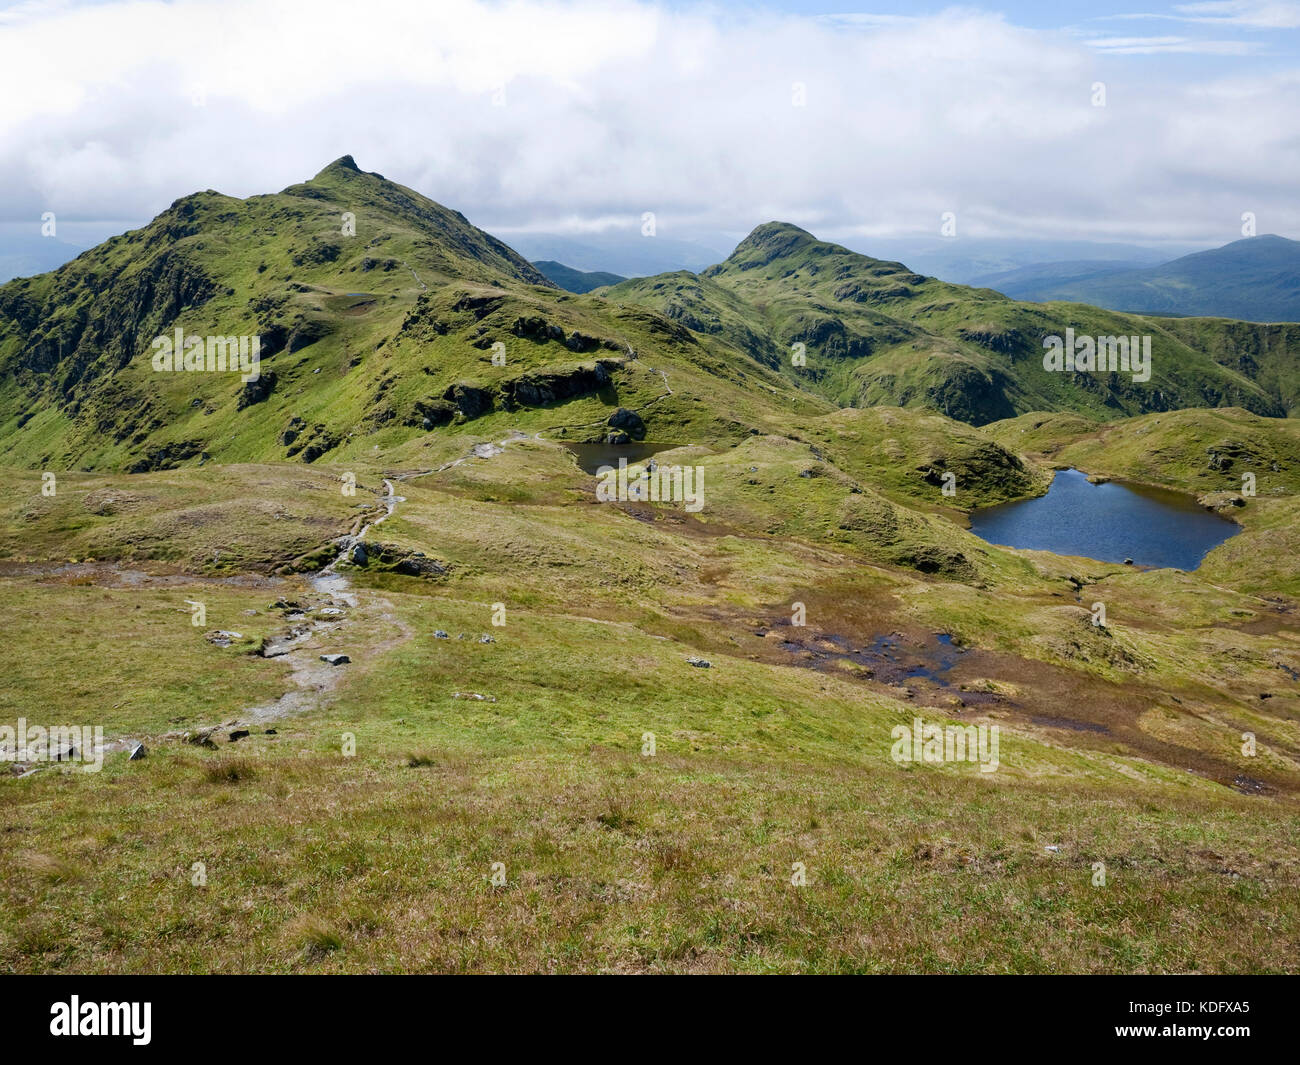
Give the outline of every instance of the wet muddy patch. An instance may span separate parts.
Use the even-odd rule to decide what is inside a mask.
[[[1049,661],[966,645],[954,634],[903,624],[890,594],[881,588],[856,600],[819,604],[816,617],[838,621],[835,631],[793,625],[789,614],[747,615],[715,605],[695,620],[698,650],[816,671],[856,682],[883,695],[954,714],[1001,720],[1053,745],[1139,758],[1190,772],[1246,794],[1262,796],[1300,792],[1300,776],[1286,771],[1258,770],[1246,781],[1231,756],[1236,747],[1225,734],[1223,746],[1190,744],[1149,731],[1147,719],[1154,707],[1163,707],[1180,716],[1199,717],[1205,711],[1137,680],[1118,682]],[[805,594],[811,618],[815,593]]]
[[[918,694],[938,690],[950,697],[944,702],[952,707],[954,697],[964,706],[1001,704],[1007,701],[1000,693],[962,680],[954,673],[959,665],[965,666],[972,653],[978,660],[979,654],[957,644],[949,633],[910,635],[895,630],[860,642],[839,634],[814,632],[785,622],[779,625],[755,630],[754,635],[778,647],[789,656],[789,664],[829,672],[853,674],[892,688],[907,688]]]

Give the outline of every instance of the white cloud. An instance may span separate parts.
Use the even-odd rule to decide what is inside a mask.
[[[1245,55],[1258,51],[1260,46],[1257,42],[1208,40],[1171,36],[1115,37],[1096,36],[1088,38],[1085,43],[1101,52],[1113,55],[1196,54],[1211,55]]]
[[[1208,2],[1174,5],[1174,10],[1188,21],[1263,29],[1289,29],[1300,28],[1300,3],[1289,0],[1213,0]]]
[[[109,0],[94,6],[10,9],[0,30],[0,187],[5,219],[36,219],[46,209],[70,218],[148,217],[180,195],[209,186],[242,197],[305,179],[343,152],[489,226],[580,231],[639,224],[642,211],[655,211],[662,236],[687,236],[693,229],[742,230],[776,217],[825,231],[936,233],[942,211],[955,211],[963,235],[1228,240],[1236,235],[1242,210],[1256,211],[1263,231],[1300,232],[1300,149],[1293,136],[1300,86],[1286,73],[1185,84],[1149,74],[1131,57],[1147,38],[1100,45],[1018,27],[995,15],[956,9],[930,17],[830,21],[757,12],[670,9],[631,0],[442,0],[438,4],[372,0],[361,6],[342,0]],[[1092,84],[1107,82],[1107,107],[1092,107]],[[797,83],[804,85],[807,106],[795,106]]]

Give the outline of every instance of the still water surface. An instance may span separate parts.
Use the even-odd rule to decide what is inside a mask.
[[[1159,489],[1115,483],[1092,485],[1083,472],[1071,469],[1058,472],[1046,496],[980,509],[971,514],[971,531],[989,543],[1018,548],[1045,550],[1059,554],[1081,556],[1108,562],[1122,562],[1131,557],[1137,565],[1195,570],[1209,551],[1240,531],[1240,527],[1199,505],[1192,497]]]

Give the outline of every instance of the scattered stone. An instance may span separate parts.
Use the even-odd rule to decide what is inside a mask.
[[[147,749],[143,743],[136,742],[131,745],[131,752],[129,757],[129,761],[133,761],[142,760],[146,757],[148,753]]]
[[[211,738],[212,729],[205,729],[192,733],[185,733],[184,738],[186,742],[192,745],[215,749],[216,745]]]
[[[340,615],[344,613],[342,609],[334,607],[321,608],[320,613],[325,616],[333,616]]]
[[[478,642],[482,644],[487,644],[496,642],[491,635],[485,634],[480,637]]]
[[[350,657],[345,654],[326,654],[320,656],[320,660],[334,666],[351,663]]]
[[[1046,852],[1053,853],[1059,852],[1060,848],[1058,845],[1047,845],[1045,848]]]
[[[233,731],[229,735],[229,742],[236,742],[241,739],[248,737],[250,734],[249,730],[243,729],[238,729]]]
[[[265,735],[278,735],[278,730],[274,728],[267,728],[264,732]]]
[[[496,698],[494,697],[472,692],[452,692],[452,698],[457,699],[468,699],[480,701],[497,702]]]
[[[220,647],[228,647],[235,641],[243,639],[242,634],[237,632],[221,630],[215,630],[205,633],[205,638],[214,645]]]
[[[364,566],[367,562],[367,553],[363,545],[359,543],[353,546],[350,557],[354,565]]]
[[[442,630],[435,630],[434,634],[434,638],[439,639],[450,639],[449,634]]]
[[[698,668],[711,668],[711,662],[694,656],[690,656],[685,660],[691,665]]]
[[[1130,566],[1134,565],[1134,560],[1131,558],[1124,558],[1124,564]]]

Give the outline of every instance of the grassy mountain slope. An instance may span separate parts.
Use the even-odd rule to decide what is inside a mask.
[[[147,227],[110,241],[51,274],[0,287],[0,444],[15,465],[149,470],[187,463],[343,456],[397,444],[496,411],[518,412],[522,428],[562,428],[597,436],[610,411],[622,401],[659,417],[661,434],[714,438],[828,406],[749,359],[738,360],[654,314],[560,291],[519,256],[454,213],[375,174],[362,173],[345,157],[303,185],[242,201],[207,192],[180,200]],[[261,336],[261,381],[245,385],[232,373],[156,373],[150,362],[150,341],[176,327],[191,335]],[[356,236],[342,235],[344,212],[355,216]]]
[[[992,292],[951,285],[820,242],[793,225],[760,226],[725,262],[698,275],[682,272],[635,279],[587,295],[562,292],[514,252],[458,215],[343,158],[306,183],[242,201],[208,191],[182,199],[143,229],[115,238],[52,273],[0,286],[0,443],[15,465],[144,470],[210,462],[341,459],[408,444],[467,421],[597,440],[618,405],[638,410],[652,439],[732,444],[750,432],[785,432],[835,406],[898,406],[931,410],[978,425],[1032,410],[1073,410],[1095,419],[1190,406],[1239,406],[1268,416],[1286,413],[1300,396],[1292,332],[1234,322],[1143,319],[1088,307],[1023,305]],[[1042,369],[1042,337],[1071,329],[1096,336],[1153,334],[1153,380],[1135,384],[1127,374],[1048,373]],[[177,328],[198,336],[258,335],[262,345],[261,380],[243,384],[234,373],[156,373],[150,364],[150,341]],[[807,365],[791,365],[794,344],[806,345]]]
[[[647,305],[695,330],[719,336],[737,348],[781,368],[787,376],[841,404],[925,407],[976,425],[1035,409],[1079,410],[1097,419],[1176,407],[1236,405],[1277,416],[1288,409],[1282,395],[1250,378],[1245,370],[1216,361],[1206,349],[1221,342],[1226,323],[1200,323],[1194,328],[1169,329],[1164,322],[1080,306],[1040,306],[1012,301],[995,292],[952,285],[911,272],[901,264],[875,260],[820,241],[795,226],[773,223],[757,228],[726,261],[698,276],[683,272],[628,281],[604,293],[612,301]],[[1052,373],[1043,370],[1043,337],[1064,334],[1067,328],[1092,336],[1152,335],[1152,380],[1136,384],[1128,374]],[[792,344],[806,345],[807,367],[792,366]]]

